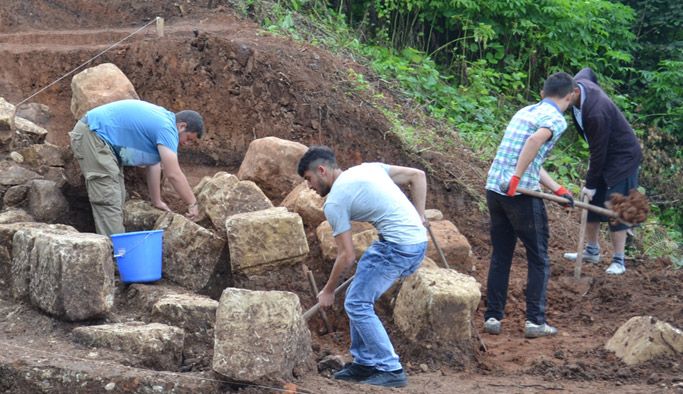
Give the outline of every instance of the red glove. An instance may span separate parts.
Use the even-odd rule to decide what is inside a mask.
[[[518,185],[520,181],[520,177],[513,175],[509,183],[507,191],[505,191],[508,196],[512,197],[515,195]]]
[[[574,200],[571,194],[562,186],[558,189],[558,190],[553,193],[556,195],[562,197],[570,201],[567,203],[560,203],[563,207],[568,208],[573,208],[574,206]]]

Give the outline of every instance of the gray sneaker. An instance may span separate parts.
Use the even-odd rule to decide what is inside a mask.
[[[501,327],[501,322],[495,318],[491,317],[485,322],[484,327],[484,332],[493,335],[497,335],[500,333]]]
[[[539,325],[534,324],[527,320],[525,324],[525,338],[534,338],[546,336],[553,336],[557,334],[558,330],[551,326],[546,323]]]
[[[584,261],[592,263],[599,263],[600,261],[600,255],[598,254],[591,254],[584,250],[582,256],[582,261]],[[578,255],[577,253],[565,253],[564,256],[565,259],[574,260],[574,261],[577,259]]]

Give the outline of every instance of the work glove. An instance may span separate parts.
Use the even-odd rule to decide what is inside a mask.
[[[507,195],[513,198],[517,190],[518,185],[520,181],[520,177],[513,175],[508,185],[507,190],[503,190],[506,194]]]
[[[574,200],[572,195],[562,186],[559,189],[554,192],[555,195],[566,199],[569,200],[568,203],[558,203],[561,205],[566,208],[573,208],[574,206]]]
[[[583,201],[583,197],[586,195],[590,198],[587,200],[591,201],[594,196],[596,192],[596,189],[592,189],[586,188],[584,185],[581,190],[581,198]]]

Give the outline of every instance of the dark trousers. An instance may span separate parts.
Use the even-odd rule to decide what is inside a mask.
[[[547,249],[549,234],[547,214],[542,200],[538,198],[522,195],[511,197],[506,196],[487,190],[486,198],[491,220],[490,233],[493,250],[488,274],[487,287],[487,308],[484,315],[485,320],[493,317],[499,320],[503,318],[507,297],[509,278],[513,254],[518,237],[525,246],[528,264],[528,269],[526,295],[526,319],[535,324],[545,324],[546,293],[549,274],[549,263]]]

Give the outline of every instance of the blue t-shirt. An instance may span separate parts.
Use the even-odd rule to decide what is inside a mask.
[[[140,100],[127,99],[106,104],[88,111],[86,115],[89,127],[108,144],[118,159],[120,165],[129,166],[154,165],[161,161],[157,145],[161,144],[167,147],[177,154],[179,138],[175,114],[162,107]]]
[[[369,222],[374,226],[386,241],[402,245],[411,245],[427,241],[426,230],[416,209],[404,193],[393,181],[389,175],[390,166],[382,163],[365,163],[358,166],[352,167],[341,173],[335,181],[327,197],[324,207],[325,215],[333,230],[333,235],[336,236],[351,229],[351,221]]]

